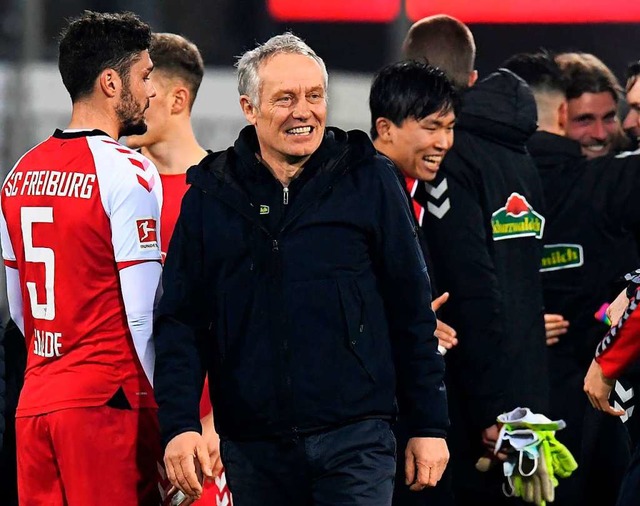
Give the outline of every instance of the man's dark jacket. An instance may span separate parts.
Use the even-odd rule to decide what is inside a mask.
[[[448,423],[445,390],[443,386],[444,363],[434,338],[435,318],[430,308],[430,285],[409,208],[391,163],[377,154],[364,132],[329,129],[320,147],[304,167],[315,172],[293,197],[278,227],[265,227],[264,214],[272,211],[262,202],[252,201],[239,174],[268,170],[257,160],[258,147],[254,127],[246,127],[232,148],[210,155],[187,173],[191,187],[186,194],[166,260],[155,339],[156,351],[155,388],[164,443],[183,431],[200,430],[198,406],[204,371],[208,371],[217,430],[223,438],[238,439],[285,437],[329,429],[349,422],[369,418],[392,418],[395,414],[395,398],[411,422],[411,435],[444,437]]]
[[[544,248],[542,274],[546,312],[561,314],[571,323],[568,331],[550,351],[554,354],[570,357],[583,376],[593,359],[595,347],[607,331],[606,325],[597,321],[593,315],[602,304],[612,300],[622,288],[622,276],[640,265],[636,238],[640,231],[640,214],[636,211],[640,192],[640,153],[609,156],[588,160],[581,155],[579,144],[573,140],[545,132],[537,132],[528,143],[529,150],[539,169],[546,201],[548,222],[543,240]]]
[[[548,408],[548,377],[545,344],[542,291],[539,271],[542,235],[544,226],[542,189],[535,165],[525,149],[525,142],[535,130],[537,116],[534,98],[526,84],[511,72],[500,69],[469,89],[463,96],[462,111],[456,123],[454,145],[444,160],[436,180],[426,187],[424,231],[433,260],[434,274],[439,290],[450,292],[451,298],[443,307],[441,319],[457,329],[459,345],[447,354],[448,388],[453,396],[460,399],[458,421],[465,424],[467,437],[478,439],[478,431],[495,423],[495,417],[503,411],[523,405],[543,414]]]

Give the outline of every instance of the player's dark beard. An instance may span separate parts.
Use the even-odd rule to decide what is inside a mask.
[[[116,109],[116,113],[121,123],[119,136],[140,135],[146,133],[147,127],[143,112],[140,111],[140,106],[136,102],[128,86],[123,87],[120,103]]]

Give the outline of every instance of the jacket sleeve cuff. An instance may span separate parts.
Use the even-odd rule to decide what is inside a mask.
[[[437,429],[423,429],[419,430],[411,431],[410,438],[419,437],[423,437],[438,438],[447,439],[447,433],[445,430]]]

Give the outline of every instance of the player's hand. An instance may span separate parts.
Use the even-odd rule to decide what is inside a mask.
[[[629,303],[629,299],[627,297],[625,288],[609,306],[606,311],[606,314],[609,318],[611,322],[612,327],[616,326],[623,315]]]
[[[406,485],[410,485],[410,490],[415,491],[419,491],[427,487],[434,487],[441,478],[448,462],[449,458],[449,453],[445,439],[441,438],[423,437],[414,437],[409,440],[405,452],[405,467]]]
[[[547,346],[551,346],[557,344],[559,341],[559,336],[567,333],[569,325],[569,321],[565,320],[563,316],[558,314],[544,314],[546,342]]]
[[[609,403],[609,395],[616,381],[604,376],[601,366],[594,359],[591,364],[587,373],[584,379],[584,390],[591,404],[595,409],[606,413],[613,416],[621,416],[625,414],[625,410],[615,410]]]
[[[440,346],[441,346],[448,350],[452,348],[458,344],[457,335],[456,331],[450,326],[438,319],[436,319],[437,325],[435,335],[438,340]],[[435,312],[449,299],[449,293],[445,292],[440,296],[432,301],[431,309]]]
[[[213,418],[213,411],[210,411],[210,413],[201,419],[202,431],[202,435],[206,442],[212,468],[213,476],[218,476],[221,474],[223,467],[220,455],[220,439],[214,427]]]
[[[193,431],[188,431],[175,436],[168,444],[165,450],[164,461],[167,475],[171,483],[188,496],[198,498],[202,495],[202,485],[198,475],[200,471],[208,478],[213,478],[212,468],[206,442],[202,435]]]
[[[492,458],[500,461],[504,461],[507,459],[507,455],[504,451],[500,451],[495,454],[495,449],[498,439],[500,430],[497,424],[491,426],[486,428],[482,432],[482,442],[486,449],[492,454]]]

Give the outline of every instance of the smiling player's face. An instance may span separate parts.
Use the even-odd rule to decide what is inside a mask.
[[[432,181],[436,176],[442,160],[453,144],[455,116],[452,111],[438,111],[418,120],[411,118],[405,119],[399,127],[391,123],[389,128],[390,140],[384,147],[384,154],[392,160],[405,176],[424,181]]]

